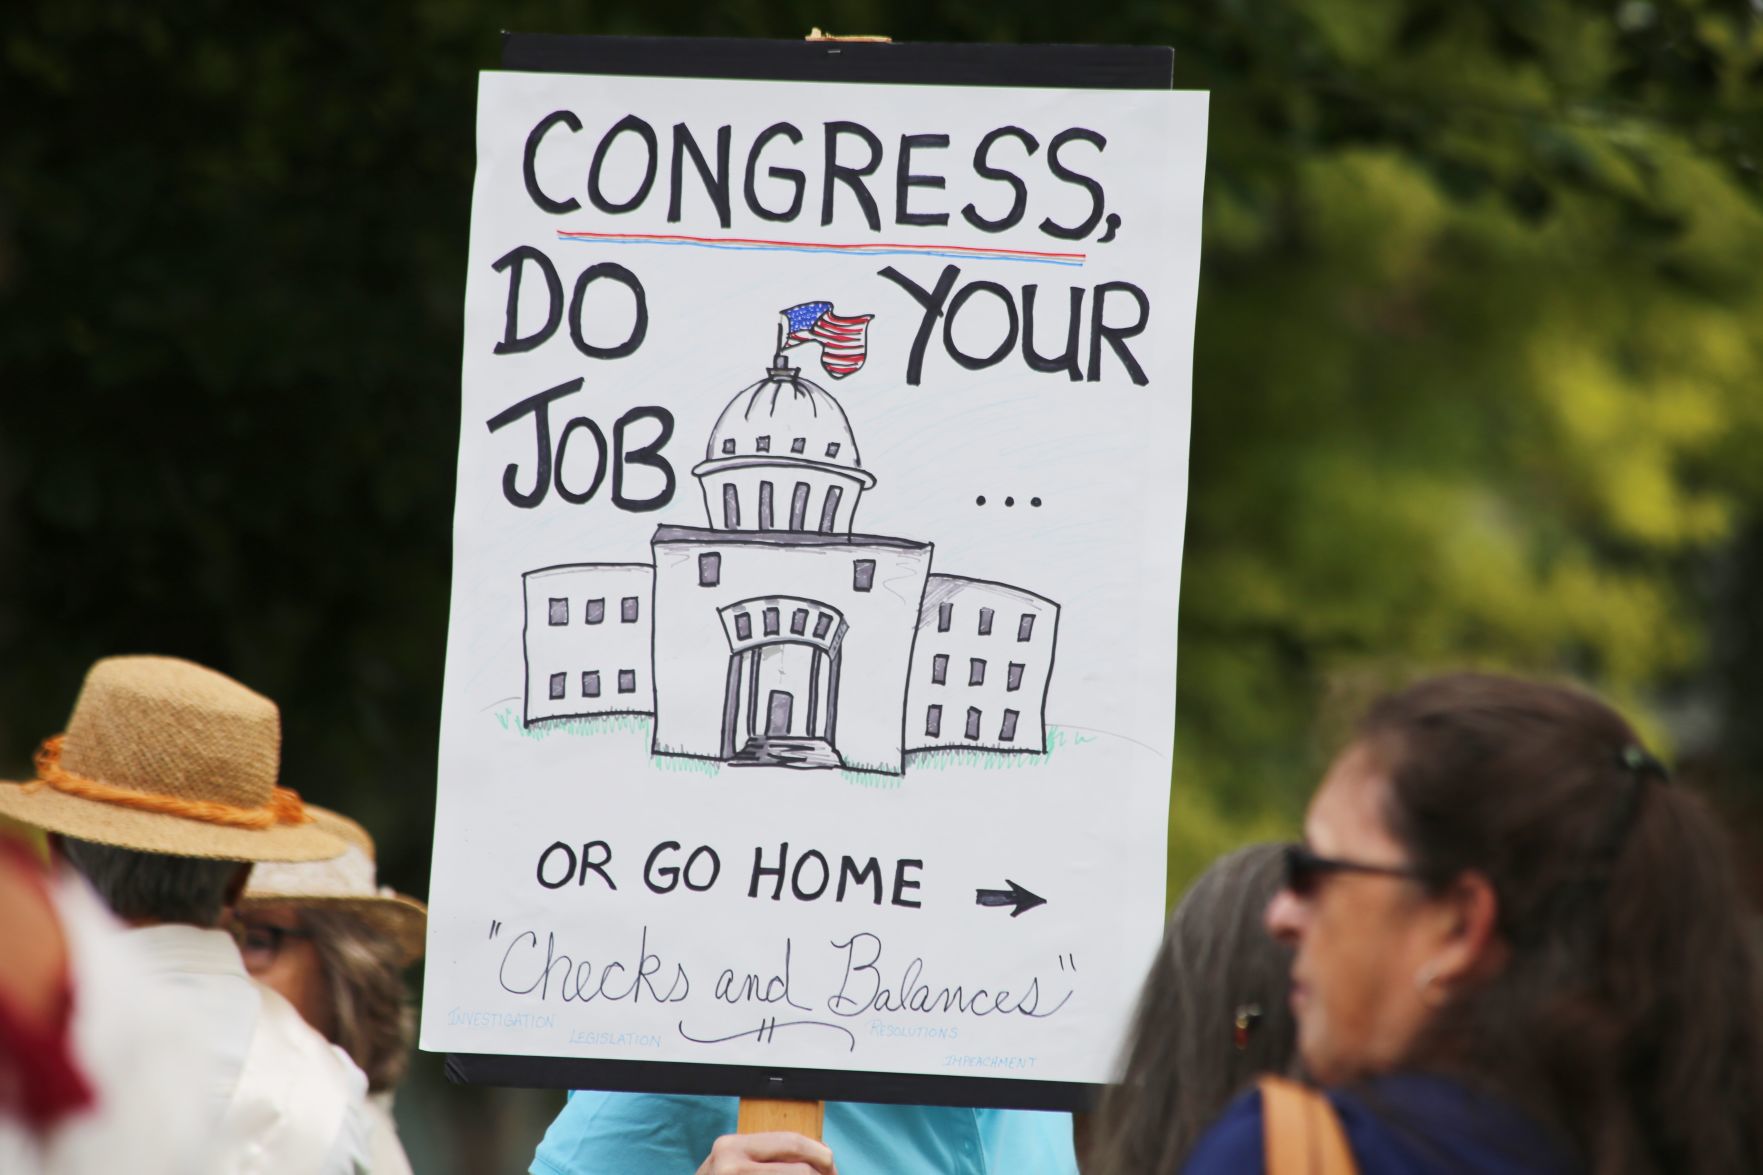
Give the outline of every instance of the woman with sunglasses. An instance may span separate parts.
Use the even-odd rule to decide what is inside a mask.
[[[1306,844],[1287,853],[1285,887],[1267,908],[1268,929],[1295,948],[1292,1002],[1304,1068],[1327,1089],[1297,1143],[1314,1154],[1339,1125],[1351,1157],[1343,1168],[1368,1172],[1746,1172],[1763,1170],[1763,979],[1725,837],[1703,804],[1672,781],[1615,711],[1580,691],[1494,676],[1456,675],[1425,681],[1374,704],[1325,778],[1306,814]],[[1266,1156],[1293,1126],[1266,1127],[1260,1093],[1242,1097],[1199,1143],[1184,1170],[1195,1175],[1275,1169]]]

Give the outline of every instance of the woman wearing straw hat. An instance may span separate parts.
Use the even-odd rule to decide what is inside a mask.
[[[181,1030],[174,1053],[128,1075],[135,1084],[166,1081],[174,1063],[196,1068],[188,1095],[202,1100],[210,1153],[190,1170],[258,1173],[352,1173],[367,1169],[365,1079],[348,1057],[311,1029],[284,998],[249,979],[234,940],[218,926],[243,889],[254,862],[320,860],[341,854],[346,844],[313,822],[297,795],[278,786],[280,719],[275,704],[225,676],[186,661],[159,657],[120,657],[101,660],[90,669],[63,734],[47,740],[37,755],[36,779],[0,785],[0,815],[47,831],[54,855],[86,879],[129,930],[123,934],[146,965],[141,983],[167,994]],[[143,1136],[137,1145],[149,1150],[160,1140]]]
[[[359,824],[340,814],[309,804],[307,810],[317,825],[348,843],[344,854],[326,861],[259,865],[254,869],[236,917],[235,928],[246,967],[257,980],[282,994],[312,1026],[347,1053],[369,1078],[370,1158],[375,1175],[409,1175],[410,1168],[391,1114],[393,1091],[406,1072],[414,1015],[401,972],[423,954],[427,910],[422,903],[377,884],[373,840]]]

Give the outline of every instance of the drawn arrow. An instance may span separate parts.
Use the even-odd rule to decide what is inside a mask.
[[[1007,890],[976,889],[976,905],[990,907],[1013,906],[1010,917],[1015,918],[1024,912],[1047,903],[1045,899],[1033,893],[1007,877],[1006,884],[1011,887]]]

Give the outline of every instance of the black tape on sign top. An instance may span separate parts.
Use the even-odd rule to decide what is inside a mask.
[[[753,40],[722,38],[593,37],[504,33],[502,68],[510,70],[629,76],[681,77],[755,80],[1108,89],[1171,89],[1175,51],[1167,47],[1065,45],[1014,45]]]

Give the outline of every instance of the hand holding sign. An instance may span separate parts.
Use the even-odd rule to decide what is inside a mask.
[[[727,1135],[718,1138],[710,1154],[699,1168],[696,1175],[838,1175],[832,1153],[824,1144],[800,1134],[777,1132]]]

